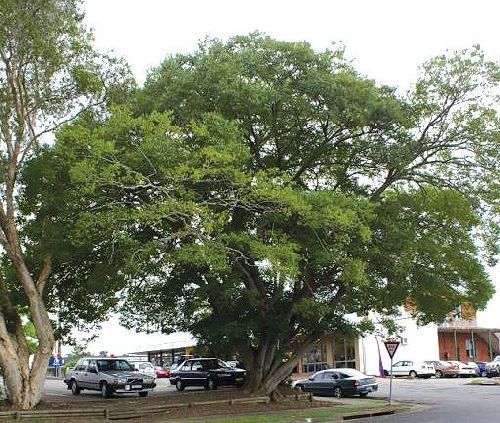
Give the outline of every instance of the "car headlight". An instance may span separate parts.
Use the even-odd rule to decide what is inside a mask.
[[[147,384],[151,384],[155,381],[154,380],[153,378],[147,378],[149,379],[144,379],[144,382]]]
[[[127,378],[118,378],[118,383],[123,384],[121,383],[125,383],[127,382]]]

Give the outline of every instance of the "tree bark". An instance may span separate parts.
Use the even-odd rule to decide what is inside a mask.
[[[6,387],[7,399],[15,409],[31,409],[40,402],[44,382],[49,360],[55,344],[52,325],[42,297],[43,289],[50,270],[50,257],[44,260],[37,285],[26,265],[21,247],[13,213],[7,212],[0,205],[0,242],[5,250],[12,264],[19,282],[23,290],[29,306],[30,316],[36,331],[38,343],[38,348],[30,368],[26,337],[22,327],[22,320],[17,309],[10,302],[7,289],[4,282],[0,282],[1,288],[2,300],[0,304],[0,364],[4,370],[4,379]]]
[[[2,299],[0,306],[0,365],[3,369],[4,381],[6,388],[7,399],[15,409],[33,409],[40,401],[49,360],[55,344],[52,325],[41,296],[38,292],[31,276],[27,270],[24,262],[16,260],[15,267],[28,299],[30,307],[32,320],[35,327],[39,344],[30,369],[29,362],[29,354],[26,337],[22,325],[22,320],[16,308],[10,303],[4,281],[0,281],[0,292]]]
[[[250,393],[269,396],[274,400],[280,397],[274,394],[279,384],[289,376],[301,357],[317,340],[317,336],[311,336],[298,344],[289,358],[283,360],[279,353],[276,352],[277,346],[277,341],[271,342],[269,340],[259,343],[259,346],[254,353],[254,360],[250,363],[249,374],[249,378],[245,389]]]

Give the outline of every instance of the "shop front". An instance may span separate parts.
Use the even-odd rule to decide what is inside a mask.
[[[339,335],[330,334],[326,334],[323,338],[306,352],[296,367],[295,372],[299,374],[312,373],[329,368],[358,368],[358,360],[357,356],[358,342],[357,338],[351,338]]]

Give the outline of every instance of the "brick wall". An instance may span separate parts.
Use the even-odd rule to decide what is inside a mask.
[[[470,333],[457,333],[456,335],[459,357],[456,356],[456,351],[453,333],[443,332],[439,332],[438,335],[439,349],[440,359],[443,360],[477,361],[490,361],[488,346],[487,342],[476,334],[474,334],[475,353],[475,357],[473,358],[467,355],[466,346],[466,341],[471,338]]]

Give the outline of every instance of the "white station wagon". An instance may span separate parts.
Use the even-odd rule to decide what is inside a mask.
[[[402,360],[404,361],[399,361],[393,364],[392,371],[393,376],[408,376],[411,378],[421,377],[422,378],[429,378],[435,375],[435,369],[433,364],[428,364],[422,361],[406,360]],[[388,373],[390,374],[390,370]]]

